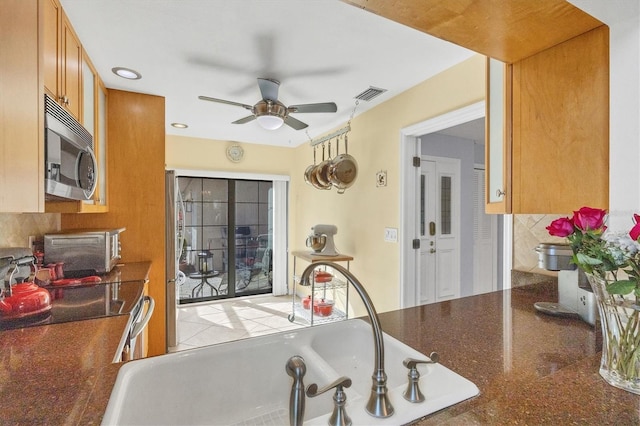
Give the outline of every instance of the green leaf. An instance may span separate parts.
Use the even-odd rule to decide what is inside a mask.
[[[598,265],[602,264],[602,261],[598,259],[590,257],[582,253],[577,253],[576,257],[577,257],[578,262],[583,264],[590,265]]]
[[[621,281],[616,281],[606,286],[607,291],[611,294],[615,294],[624,295],[631,293],[636,288],[636,284],[634,281],[626,280],[619,280]]]

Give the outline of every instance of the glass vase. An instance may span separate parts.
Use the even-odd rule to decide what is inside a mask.
[[[640,309],[635,300],[631,300],[620,295],[609,294],[606,289],[607,281],[591,274],[586,274],[595,296],[599,311],[602,330],[602,354],[599,374],[611,385],[636,394],[640,394]]]

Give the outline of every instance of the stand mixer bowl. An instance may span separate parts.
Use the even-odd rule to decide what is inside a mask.
[[[312,234],[307,237],[306,242],[306,246],[309,247],[317,253],[323,250],[326,244],[326,236],[318,234]]]

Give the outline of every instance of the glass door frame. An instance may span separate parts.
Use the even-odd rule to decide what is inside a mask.
[[[290,177],[286,175],[247,173],[239,173],[183,169],[172,169],[176,178],[183,177],[239,180],[262,181],[271,181],[273,185],[273,201],[274,205],[273,224],[272,271],[272,295],[284,295],[288,293],[288,198]],[[229,255],[235,255],[235,248],[229,247]]]

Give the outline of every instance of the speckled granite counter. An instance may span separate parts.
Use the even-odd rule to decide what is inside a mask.
[[[119,364],[111,364],[129,319],[124,316],[87,320],[4,331],[0,335],[0,424],[33,425],[40,424],[63,425],[99,424],[119,368]]]
[[[420,425],[506,425],[567,425],[571,424],[590,425],[640,425],[640,397],[608,385],[598,374],[602,333],[583,321],[549,316],[537,312],[533,306],[535,301],[557,301],[556,286],[544,283],[515,288],[510,291],[493,293],[381,314],[380,317],[384,331],[424,353],[438,352],[442,364],[470,380],[480,388],[481,395],[416,422]]]
[[[442,364],[474,382],[482,390],[479,396],[417,421],[417,425],[499,425],[511,424],[528,425],[606,424],[627,425],[640,424],[640,397],[611,387],[598,376],[599,358],[599,331],[580,320],[546,316],[535,311],[532,304],[537,301],[553,301],[557,299],[555,286],[543,283],[463,299],[380,314],[384,331],[424,353],[438,351]],[[115,327],[105,319],[9,331],[0,336],[0,424],[99,424],[120,365],[109,363],[107,347],[116,344],[109,330]]]
[[[63,425],[74,424],[99,424],[103,414],[120,365],[112,363],[130,320],[131,306],[123,306],[119,313],[106,311],[100,317],[75,321],[65,317],[64,322],[41,325],[30,325],[22,328],[0,330],[0,424],[32,425],[39,424]],[[133,301],[123,296],[131,294],[140,296],[148,276],[150,262],[138,262],[119,267],[103,277],[103,282],[92,287],[103,293],[102,286],[117,286],[118,298]],[[62,299],[70,312],[75,299],[66,293]]]

